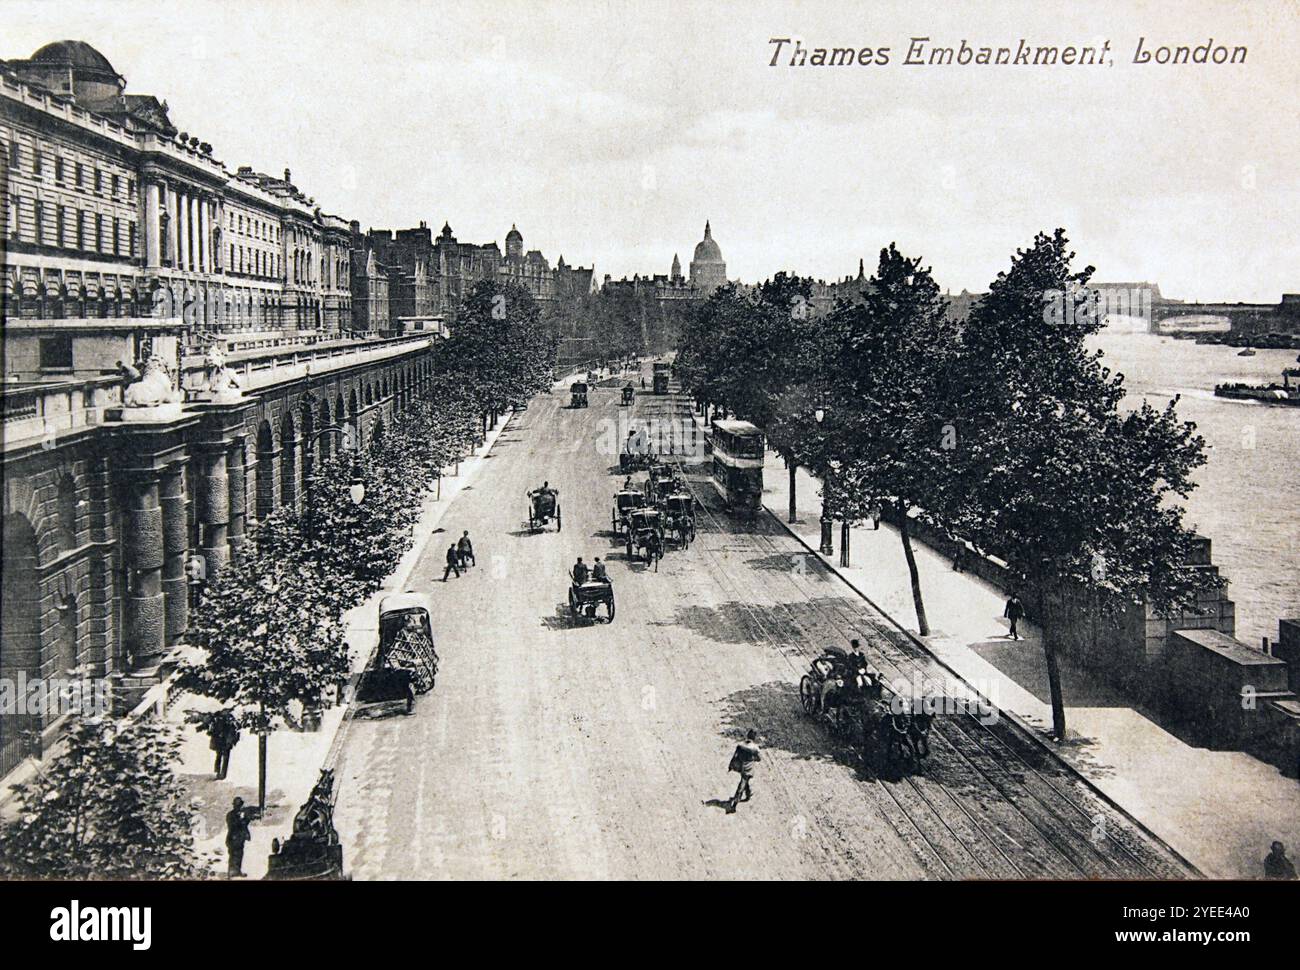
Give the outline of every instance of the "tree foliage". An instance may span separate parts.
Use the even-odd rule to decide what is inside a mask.
[[[77,718],[65,732],[65,751],[50,762],[34,781],[17,787],[17,811],[13,819],[0,824],[0,875],[11,878],[70,879],[172,879],[195,878],[206,875],[212,862],[195,849],[194,828],[197,814],[172,767],[179,759],[179,742],[171,727],[154,721],[130,722],[108,718]]]

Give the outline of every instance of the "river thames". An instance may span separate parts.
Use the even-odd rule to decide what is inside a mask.
[[[1257,383],[1280,382],[1283,368],[1295,364],[1296,351],[1259,350],[1255,357],[1240,357],[1236,348],[1209,345],[1110,328],[1094,340],[1111,368],[1125,376],[1131,407],[1141,396],[1158,406],[1181,394],[1177,412],[1185,420],[1194,421],[1207,444],[1207,463],[1193,474],[1198,486],[1188,498],[1186,524],[1212,540],[1214,561],[1230,584],[1228,594],[1237,604],[1236,637],[1258,648],[1262,637],[1277,638],[1279,618],[1300,615],[1300,409],[1218,398],[1213,393],[1215,384],[1230,381]]]

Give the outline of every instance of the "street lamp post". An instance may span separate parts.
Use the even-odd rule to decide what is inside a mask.
[[[304,498],[304,529],[305,537],[309,542],[314,541],[315,518],[314,513],[314,487],[318,476],[314,471],[307,479],[307,489]],[[365,483],[355,446],[352,450],[353,456],[353,464],[349,496],[354,505],[361,506],[365,496]],[[321,429],[309,438],[303,449],[309,452],[321,438],[328,434],[339,434],[341,446],[347,442],[348,436],[346,427],[338,425],[331,425]]]
[[[823,475],[823,498],[820,522],[821,531],[819,552],[824,556],[832,556],[834,552],[832,538],[833,517],[830,513],[829,502],[832,483],[832,470],[827,462]],[[823,424],[826,414],[825,406],[818,406],[813,414],[818,425]]]

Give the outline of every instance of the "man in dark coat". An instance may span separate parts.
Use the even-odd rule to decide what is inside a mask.
[[[222,710],[214,715],[209,727],[210,739],[210,747],[215,753],[214,772],[218,780],[226,779],[228,770],[230,753],[240,738],[240,733],[233,714],[227,710]]]
[[[457,549],[455,545],[449,545],[446,555],[446,567],[441,581],[446,582],[450,573],[455,572],[458,579],[460,576],[460,571],[458,567],[459,559]]]
[[[245,808],[242,798],[234,797],[231,808],[226,817],[227,832],[226,841],[229,861],[228,866],[228,877],[243,877],[242,862],[245,844],[250,840],[249,822],[255,814],[253,810]]]
[[[461,567],[468,568],[471,564],[476,565],[476,560],[474,555],[472,543],[469,537],[467,529],[462,535],[457,544],[457,550]]]
[[[1271,845],[1270,854],[1264,859],[1264,874],[1266,879],[1281,880],[1297,880],[1297,874],[1294,864],[1286,857],[1284,843],[1275,840]]]
[[[1018,621],[1024,617],[1024,608],[1018,595],[1013,593],[1006,605],[1003,616],[1009,620],[1010,626],[1008,637],[1016,639],[1021,639],[1017,629]]]
[[[761,752],[756,740],[757,734],[752,728],[747,731],[746,739],[738,744],[729,763],[728,770],[738,772],[741,776],[735,793],[725,808],[728,814],[735,813],[738,802],[751,800],[752,795],[752,782],[756,764],[761,760]]]

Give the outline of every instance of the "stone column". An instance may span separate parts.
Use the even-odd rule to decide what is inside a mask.
[[[176,462],[163,470],[161,489],[162,528],[164,559],[162,578],[165,613],[164,635],[167,646],[172,646],[186,632],[188,621],[188,592],[186,566],[189,553],[187,501],[185,490],[185,462]]]
[[[232,557],[238,555],[245,540],[245,527],[247,511],[246,464],[246,437],[241,435],[231,442],[227,455],[227,466],[229,517],[228,541]]]
[[[201,208],[200,198],[196,195],[191,195],[189,199],[190,213],[190,258],[191,270],[202,271]]]
[[[173,267],[180,269],[180,243],[183,224],[181,217],[180,194],[178,190],[172,188],[169,193],[170,199],[171,228],[170,237],[170,256]]]
[[[161,257],[160,242],[160,189],[157,182],[151,180],[146,182],[145,191],[145,217],[144,224],[146,263],[149,268],[156,268],[160,266]]]
[[[178,245],[177,268],[183,270],[188,268],[189,260],[189,201],[187,195],[182,192],[177,192],[178,203],[177,210],[177,237]]]
[[[164,564],[163,515],[160,503],[159,476],[155,469],[131,470],[126,479],[127,500],[123,510],[121,539],[123,562],[128,578],[128,587],[123,603],[123,636],[126,652],[135,666],[148,665],[162,653],[165,645],[163,580],[162,569]]]
[[[227,443],[213,443],[204,446],[199,455],[200,469],[196,511],[202,534],[202,553],[206,564],[206,577],[209,584],[216,579],[229,558],[228,532],[230,516],[230,490],[227,470],[228,456]]]
[[[199,262],[198,269],[205,273],[210,271],[209,234],[209,204],[206,195],[201,195],[198,201],[198,216],[197,225]]]

